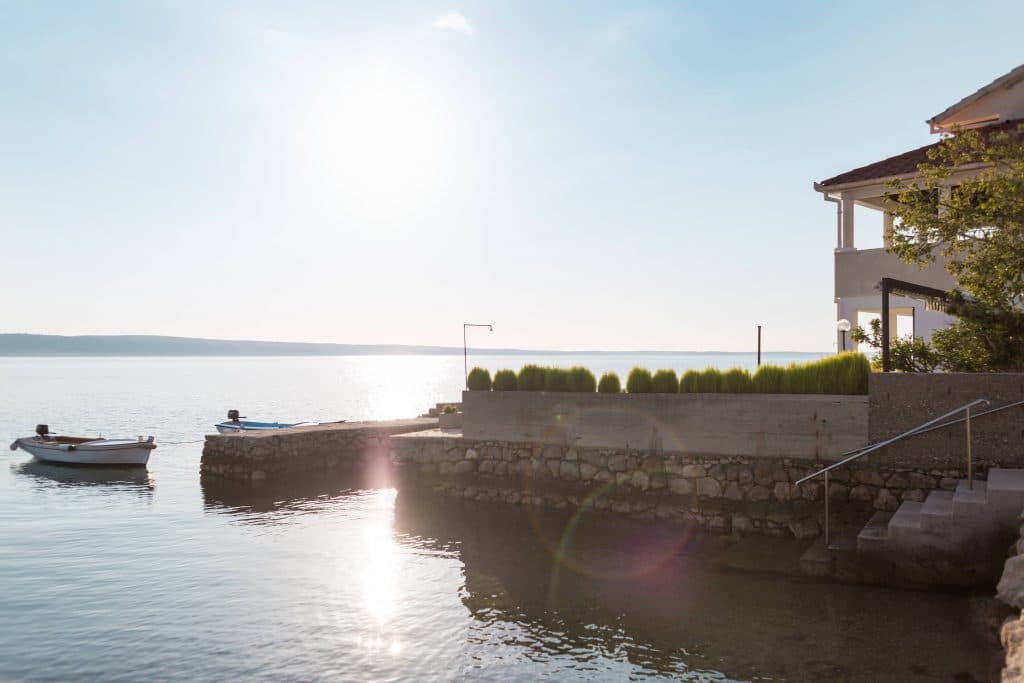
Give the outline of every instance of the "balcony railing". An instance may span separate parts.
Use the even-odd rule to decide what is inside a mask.
[[[835,252],[835,298],[856,297],[878,295],[877,285],[883,277],[887,277],[944,290],[952,289],[955,283],[953,278],[945,269],[946,260],[941,256],[934,262],[923,269],[914,264],[908,264],[881,248],[856,250],[840,250]]]

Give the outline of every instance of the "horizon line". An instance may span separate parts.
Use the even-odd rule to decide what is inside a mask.
[[[203,337],[188,337],[171,335],[123,334],[90,334],[68,335],[14,332],[0,334],[0,340],[15,338],[36,338],[41,340],[123,340],[205,343],[217,346],[232,344],[303,347],[324,351],[332,349],[392,349],[391,353],[400,350],[440,353],[456,353],[461,349],[457,346],[450,346],[430,344],[320,342],[240,339],[226,339]],[[689,350],[641,349],[612,350],[602,349],[561,349],[490,347],[467,347],[466,351],[485,355],[518,354],[595,354],[614,355],[637,354],[757,354],[757,349],[741,350]],[[0,348],[0,356],[65,356],[118,355],[93,351],[63,353],[42,351],[38,353],[25,350],[12,353],[7,349]],[[762,350],[761,354],[829,354],[831,350],[798,351],[794,350]],[[275,355],[311,355],[306,353],[276,353]],[[229,355],[260,355],[233,353]],[[144,353],[133,353],[129,355],[147,355]],[[200,355],[216,355],[210,353]]]

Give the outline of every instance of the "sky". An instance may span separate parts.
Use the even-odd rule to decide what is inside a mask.
[[[831,293],[836,210],[811,188],[813,182],[933,141],[924,120],[1024,61],[1019,41],[1024,2],[856,2],[410,2],[145,0],[116,2],[0,1],[0,331],[63,334],[148,334],[291,341],[460,345],[464,322],[493,323],[495,332],[471,330],[471,346],[505,348],[718,351],[750,350],[762,324],[766,350],[819,351],[834,349],[835,309]]]

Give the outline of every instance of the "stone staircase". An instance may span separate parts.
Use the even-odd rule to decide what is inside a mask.
[[[858,552],[947,552],[961,554],[966,550],[998,549],[1004,538],[1016,533],[1019,515],[1024,507],[1024,469],[990,469],[987,481],[974,481],[972,489],[966,480],[961,480],[955,491],[933,490],[923,502],[904,501],[894,513],[877,512],[856,537],[856,545]]]
[[[1024,469],[989,469],[986,481],[975,481],[971,489],[965,481],[960,481],[955,491],[935,490],[922,502],[904,501],[895,512],[876,512],[863,528],[847,527],[835,533],[827,546],[821,537],[805,552],[800,561],[801,573],[844,581],[930,589],[945,587],[959,590],[993,586],[1002,572],[1008,549],[1019,539],[1018,520],[1024,507]]]

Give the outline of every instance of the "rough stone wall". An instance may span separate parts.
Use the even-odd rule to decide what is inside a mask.
[[[905,431],[978,398],[988,398],[993,407],[1024,400],[1024,373],[950,373],[942,374],[872,373],[869,382],[869,437],[871,442],[877,442]],[[869,456],[877,462],[933,469],[964,468],[966,455],[966,431],[963,423],[926,434],[909,438]],[[972,421],[972,448],[975,467],[984,468],[994,465],[1005,467],[1024,467],[1024,407],[1018,407]],[[979,406],[975,412],[987,409]]]
[[[202,478],[252,483],[286,480],[292,477],[335,471],[348,471],[374,463],[389,464],[390,439],[395,434],[421,430],[437,424],[436,418],[385,422],[350,423],[342,425],[329,425],[264,432],[206,435],[200,469]]]
[[[1020,530],[1020,538],[1011,550],[1011,557],[1006,561],[1003,574],[997,588],[997,599],[1014,609],[1013,615],[1005,620],[1000,631],[1000,640],[1005,652],[1005,661],[1001,677],[1003,682],[1024,683],[1024,616],[1020,612],[1024,607],[1024,524]]]
[[[747,457],[705,457],[679,454],[659,455],[638,451],[507,442],[412,434],[393,438],[391,456],[407,480],[446,495],[513,504],[584,508],[639,517],[691,520],[712,531],[812,537],[819,534],[823,518],[823,479],[816,479],[797,487],[795,481],[825,465],[803,459]],[[856,467],[842,468],[830,475],[830,500],[835,515],[850,514],[862,524],[872,509],[894,511],[903,500],[922,501],[931,489],[953,490],[965,473],[956,469],[940,470],[878,467],[867,462]]]

